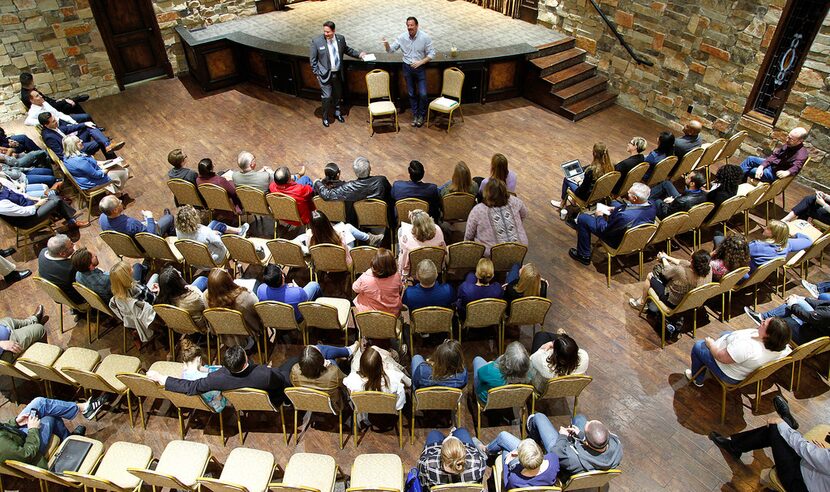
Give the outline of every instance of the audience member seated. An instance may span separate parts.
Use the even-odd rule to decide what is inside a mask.
[[[411,364],[412,384],[413,391],[420,388],[440,386],[464,389],[468,380],[468,374],[465,364],[461,343],[456,340],[445,339],[435,350],[432,356],[425,360],[423,356],[418,354],[412,356]]]
[[[386,351],[374,346],[370,346],[354,354],[351,373],[343,379],[343,383],[350,393],[365,391],[375,391],[397,395],[396,410],[402,410],[406,402],[406,388],[411,385],[411,381],[405,374],[402,367],[393,360]],[[368,416],[365,414],[358,415],[359,424],[368,425]],[[354,367],[355,358],[359,361],[357,367]]]
[[[423,164],[415,159],[409,162],[408,171],[410,180],[406,181],[400,180],[394,182],[391,188],[391,196],[393,201],[397,201],[408,198],[420,199],[427,202],[429,206],[429,215],[436,220],[440,218],[441,204],[440,196],[436,185],[432,183],[425,183],[422,181],[425,174],[425,170]]]
[[[700,137],[700,133],[702,129],[702,123],[696,120],[691,120],[683,127],[683,135],[675,140],[674,150],[674,154],[680,160],[690,151],[703,145],[702,139]]]
[[[142,210],[144,222],[135,219],[124,214],[124,207],[122,201],[114,195],[108,195],[101,199],[99,207],[102,213],[99,220],[102,231],[112,230],[133,237],[140,232],[145,232],[166,237],[175,234],[174,219],[167,209],[156,224],[152,211]]]
[[[313,197],[314,193],[311,180],[308,176],[300,175],[296,181],[287,167],[283,166],[278,168],[274,174],[274,182],[270,184],[270,192],[283,194],[295,199],[302,224],[308,224],[311,219],[311,213],[315,208],[313,201]],[[286,221],[289,225],[296,226],[300,225],[298,222]],[[303,165],[303,173],[305,168]]]
[[[202,365],[202,352],[200,347],[187,338],[183,338],[179,344],[179,359],[184,365],[182,372],[181,379],[192,381],[200,380],[205,378],[211,373],[220,370],[223,366],[207,365]],[[203,393],[199,396],[217,413],[221,413],[227,405],[227,399],[217,390],[212,390]]]
[[[473,195],[477,195],[479,191],[479,185],[472,179],[470,170],[464,161],[458,161],[454,168],[451,180],[443,184],[439,189],[439,195],[443,197],[451,193],[467,193]]]
[[[342,381],[346,376],[342,367],[349,371],[349,364],[345,364],[341,367],[338,363],[338,359],[345,359],[350,358],[356,353],[359,342],[356,341],[351,347],[336,347],[319,344],[315,345],[308,345],[304,347],[298,362],[291,368],[290,379],[292,386],[309,388],[325,392],[332,400],[335,409],[343,410],[342,387]]]
[[[162,385],[169,391],[191,395],[199,395],[213,391],[223,391],[244,388],[251,388],[263,390],[267,392],[272,405],[278,407],[286,401],[284,390],[288,385],[288,372],[297,359],[291,358],[279,368],[274,368],[250,362],[243,347],[236,345],[225,348],[222,359],[222,367],[215,371],[209,372],[206,377],[193,380],[189,380],[182,378],[169,377],[152,370],[147,372],[147,377]]]
[[[521,440],[517,437],[507,432],[502,431],[485,448],[488,455],[497,455],[497,459],[503,459],[503,490],[510,490],[527,487],[549,487],[556,483],[559,470],[559,461],[557,455],[553,452],[544,453],[538,444],[531,438]]]
[[[341,181],[339,168],[333,163],[328,163],[325,170],[326,180],[314,182],[314,191],[326,201],[342,201],[353,202],[366,199],[379,199],[390,203],[390,191],[391,187],[388,180],[385,176],[372,176],[370,161],[364,157],[357,157],[353,164],[353,170],[357,179],[352,181]]]
[[[189,313],[194,323],[202,330],[206,330],[206,321],[202,315],[206,307],[205,300],[202,293],[207,289],[208,280],[206,276],[197,277],[192,284],[187,284],[179,271],[171,266],[165,266],[159,275],[159,290],[156,300],[156,304],[168,304],[183,309]]]
[[[807,248],[812,244],[812,240],[806,235],[802,233],[797,233],[791,237],[788,226],[783,222],[776,220],[770,220],[767,226],[763,228],[763,239],[754,240],[749,243],[750,259],[749,265],[751,272],[763,264],[773,259],[781,257],[786,257],[788,254],[797,252]],[[717,247],[723,240],[723,235],[717,235],[714,239],[714,243]]]
[[[75,220],[76,210],[66,203],[60,196],[53,192],[36,200],[28,197],[9,188],[4,183],[0,183],[0,216],[13,227],[26,228],[34,227],[45,219],[51,217],[60,220],[65,220],[68,227],[73,228],[83,228],[89,226],[89,222]]]
[[[666,131],[659,133],[657,148],[646,155],[644,161],[649,163],[649,168],[642,180],[646,183],[650,179],[656,165],[658,163],[669,157],[674,155],[675,141],[674,135],[671,132]]]
[[[583,414],[577,414],[572,420],[571,427],[560,427],[557,432],[547,416],[541,413],[535,413],[527,418],[527,427],[529,436],[542,445],[546,452],[556,454],[559,460],[559,478],[565,480],[578,473],[615,469],[621,464],[623,448],[619,437],[611,433],[603,423],[597,420],[588,420]]]
[[[628,173],[639,164],[645,161],[643,154],[648,142],[642,137],[633,137],[627,145],[627,153],[629,156],[615,165],[615,170],[620,172],[621,176],[612,193],[617,195],[624,191],[620,189]]]
[[[56,181],[48,154],[43,150],[23,150],[23,146],[13,139],[6,137],[0,127],[0,166],[7,172],[19,172],[26,176],[30,184],[44,184],[51,187]]]
[[[101,150],[107,159],[117,158],[115,152],[125,145],[124,141],[113,142],[103,134],[101,130],[90,123],[85,123],[72,125],[60,122],[49,113],[45,112],[39,115],[38,120],[41,127],[41,137],[47,148],[52,150],[58,159],[64,160],[64,138],[75,134],[83,143],[83,153],[90,156]]]
[[[26,269],[18,270],[17,265],[6,259],[5,256],[9,256],[15,252],[14,248],[10,248],[5,250],[0,250],[0,276],[2,276],[7,286],[13,283],[26,278],[32,275],[32,270]]]
[[[712,213],[714,213],[723,202],[737,195],[738,188],[743,178],[743,172],[739,166],[731,164],[727,164],[718,168],[713,180],[714,184],[706,194],[706,202],[712,202],[715,206]]]
[[[168,172],[168,178],[173,179],[182,179],[196,185],[198,174],[193,170],[185,167],[185,161],[187,157],[181,149],[174,149],[167,155],[168,162],[172,167]]]
[[[46,331],[43,325],[49,320],[49,316],[45,314],[43,305],[39,305],[35,312],[30,316],[24,319],[17,319],[10,317],[4,317],[0,318],[0,359],[11,364],[18,355],[22,353],[34,343],[45,339],[46,335]]]
[[[481,483],[487,468],[485,455],[478,447],[467,429],[463,428],[457,429],[453,428],[449,436],[445,437],[443,433],[437,430],[431,430],[426,437],[425,444],[417,464],[419,483],[426,488],[457,483]]]
[[[426,247],[433,247],[446,248],[446,244],[443,232],[440,227],[436,225],[432,217],[427,212],[417,209],[409,212],[408,222],[402,221],[400,228],[398,230],[398,237],[399,257],[398,262],[401,275],[405,277],[410,276],[410,252],[419,248]],[[443,265],[436,265],[436,267],[443,267]]]
[[[280,266],[273,264],[268,264],[265,268],[263,274],[263,283],[257,288],[256,295],[260,301],[277,301],[291,305],[295,311],[295,317],[299,322],[302,318],[298,306],[300,303],[314,300],[321,294],[321,287],[317,282],[309,281],[304,287],[299,287],[293,280],[290,284],[286,284],[283,271]]]
[[[749,246],[744,236],[740,234],[731,234],[712,252],[710,264],[712,275],[712,281],[720,281],[723,276],[730,272],[742,267],[749,266],[750,256]]]
[[[198,176],[196,180],[197,186],[203,184],[213,184],[225,189],[230,199],[236,207],[236,212],[241,213],[240,203],[236,192],[234,183],[219,175],[214,170],[214,165],[211,159],[205,158],[198,162]]]
[[[75,246],[69,237],[63,234],[57,234],[48,240],[46,248],[42,249],[38,256],[38,276],[54,284],[71,300],[79,305],[86,304],[84,298],[76,291],[72,285],[76,277],[76,271],[70,259],[75,251]]]
[[[224,345],[228,346],[241,345],[248,350],[254,346],[256,338],[262,336],[263,326],[253,306],[259,301],[254,294],[247,289],[234,283],[233,277],[225,270],[220,268],[213,268],[208,276],[208,287],[206,298],[208,308],[225,308],[237,310],[242,314],[247,331],[251,334],[246,341],[241,336],[233,335],[222,336]]]
[[[354,241],[347,241],[349,235],[356,239],[366,238],[378,242],[377,236],[360,231],[349,224],[342,223],[338,223],[336,227],[332,225],[325,213],[318,211],[311,212],[311,219],[308,232],[297,237],[294,241],[298,243],[302,246],[314,246],[320,244],[330,244],[343,247],[346,252],[346,262],[349,267],[352,263],[352,259],[350,253],[350,249],[354,245]]]
[[[803,220],[815,219],[825,224],[830,224],[830,195],[816,189],[815,194],[810,194],[800,201],[782,220],[782,222],[790,222],[797,218]]]
[[[724,332],[717,341],[709,337],[697,341],[691,350],[691,368],[685,371],[686,378],[698,387],[702,387],[708,369],[715,377],[728,384],[738,384],[753,371],[767,363],[786,357],[791,351],[789,344],[791,337],[791,330],[782,318],[766,318],[757,329],[746,329]]]
[[[489,390],[498,387],[510,384],[526,384],[530,382],[530,361],[528,353],[524,346],[517,340],[507,345],[504,353],[492,362],[488,362],[480,356],[476,356],[473,360],[474,389],[478,399],[482,404],[486,404]]]
[[[627,230],[646,223],[653,223],[656,217],[656,207],[647,201],[650,193],[649,187],[642,183],[638,182],[632,185],[628,192],[628,203],[612,202],[613,207],[609,212],[608,207],[598,207],[594,214],[582,213],[576,219],[577,237],[577,248],[569,249],[569,256],[585,265],[591,265],[591,235],[593,234],[613,248],[618,246]]]
[[[41,168],[17,168],[6,165],[2,163],[2,153],[0,153],[0,182],[6,187],[35,199],[39,199],[46,196],[49,190],[58,190],[62,187],[63,182],[58,183],[51,169]]]
[[[804,147],[803,143],[807,135],[807,130],[801,127],[797,127],[789,132],[783,145],[777,148],[766,159],[755,156],[749,156],[740,164],[745,176],[764,182],[769,182],[789,176],[798,174],[809,156],[808,150]]]
[[[494,266],[492,262],[489,258],[480,258],[477,264],[475,272],[468,273],[463,283],[459,285],[456,303],[456,308],[459,318],[463,321],[466,317],[466,308],[469,303],[480,299],[491,298],[502,298],[504,294],[502,287],[499,283],[492,281],[494,276]]]
[[[10,149],[13,152],[34,152],[42,150],[31,138],[24,134],[7,135],[4,129],[0,126],[0,148],[7,149],[3,151],[7,153]]]
[[[455,302],[456,298],[453,287],[448,283],[437,282],[438,275],[438,271],[433,261],[428,259],[420,261],[416,275],[417,283],[408,287],[404,290],[402,302],[406,305],[410,313],[415,310],[421,308],[434,306],[451,308]]]
[[[377,310],[389,313],[398,316],[402,307],[401,288],[401,277],[398,272],[394,257],[390,251],[384,248],[380,248],[375,255],[368,270],[362,273],[353,284],[352,289],[355,294],[354,305],[357,312]]]
[[[47,452],[49,448],[50,439],[55,435],[61,442],[71,435],[83,436],[86,430],[85,426],[77,425],[71,434],[65,426],[64,420],[73,420],[80,412],[88,419],[95,417],[88,412],[89,406],[88,402],[79,403],[36,397],[15,417],[0,426],[0,461],[4,462],[10,460],[18,461],[46,469],[48,459]]]
[[[705,175],[699,171],[692,171],[685,176],[685,181],[686,189],[681,195],[668,180],[662,183],[665,197],[662,192],[657,194],[656,199],[654,190],[652,190],[651,197],[656,208],[658,218],[662,219],[675,213],[680,212],[686,212],[696,205],[706,201],[706,194],[702,188],[706,183]]]
[[[504,287],[504,298],[508,303],[508,311],[512,302],[522,297],[535,296],[546,297],[547,291],[547,282],[542,279],[541,274],[534,264],[530,263],[523,265],[516,263],[511,268],[507,275]]]
[[[221,239],[221,235],[226,233],[239,235],[245,237],[250,225],[246,223],[240,228],[232,227],[213,219],[207,227],[201,223],[201,214],[192,205],[184,205],[177,210],[175,221],[175,236],[179,239],[189,239],[206,245],[213,259],[217,264],[221,264],[228,255],[227,249]]]
[[[79,113],[87,113],[83,109],[80,104],[88,100],[89,96],[86,94],[79,94],[79,95],[56,100],[48,96],[44,95],[44,99],[50,104],[57,109],[68,114]],[[28,111],[30,104],[28,93],[33,90],[40,90],[35,86],[33,74],[27,72],[22,72],[19,77],[21,87],[20,92],[20,99]]]
[[[75,277],[75,281],[91,290],[99,296],[107,305],[112,297],[110,276],[108,272],[105,272],[98,267],[99,263],[97,255],[84,246],[73,253],[71,259],[73,268],[76,272]]]
[[[483,192],[487,183],[492,180],[499,180],[505,183],[507,191],[514,194],[516,189],[518,175],[514,172],[509,170],[507,157],[500,153],[495,153],[491,159],[490,176],[480,181],[479,188]]]
[[[125,327],[136,331],[135,346],[139,350],[154,338],[157,329],[162,329],[158,323],[154,323],[156,319],[156,313],[152,306],[159,291],[158,274],[153,274],[145,284],[141,280],[142,269],[140,263],[131,267],[126,261],[119,261],[110,269],[109,278],[112,297],[109,302],[109,307],[121,321]],[[169,341],[166,335],[155,337],[161,342],[162,346],[169,350]]]
[[[255,156],[251,153],[243,150],[238,156],[237,162],[239,167],[239,171],[233,171],[231,179],[235,187],[244,185],[249,186],[268,194],[269,186],[273,181],[273,171],[266,166],[258,171]]]
[[[594,144],[592,152],[593,158],[592,163],[585,167],[584,172],[576,181],[565,177],[563,181],[561,196],[561,201],[551,200],[551,205],[560,209],[560,217],[563,221],[567,216],[567,212],[566,208],[569,204],[568,193],[569,188],[579,199],[586,200],[589,198],[592,191],[597,180],[606,174],[614,170],[605,144],[601,142]]]
[[[485,245],[485,256],[489,256],[491,247],[499,243],[516,242],[527,245],[528,241],[523,222],[528,213],[526,206],[518,197],[509,195],[504,182],[498,179],[489,181],[482,186],[483,194],[483,201],[475,206],[470,213],[467,220],[464,240],[476,241]]]
[[[87,114],[81,113],[69,115],[58,110],[49,103],[45,101],[43,94],[36,90],[31,90],[28,92],[29,104],[29,109],[24,124],[30,126],[35,126],[39,123],[38,116],[44,112],[50,113],[54,117],[59,120],[73,125],[79,123],[91,122],[91,117]]]
[[[821,337],[830,335],[830,300],[811,299],[796,295],[790,295],[782,305],[762,313],[757,312],[748,306],[743,307],[745,311],[752,320],[760,326],[767,318],[782,318],[790,328],[793,341],[799,345]]]
[[[802,279],[802,284],[805,288],[812,296],[817,298],[821,300],[830,300],[830,282],[826,281],[820,282],[817,284],[809,283],[806,279]]]
[[[539,394],[545,394],[548,379],[575,374],[585,374],[589,364],[589,357],[587,352],[579,347],[573,338],[561,330],[557,333],[541,331],[533,336],[530,359],[532,378],[532,383]]]
[[[84,152],[84,146],[80,139],[74,135],[65,137],[63,142],[64,148],[63,162],[67,170],[79,187],[85,190],[109,183],[105,190],[114,194],[122,194],[130,175],[129,170],[123,166],[106,161],[99,161]]]

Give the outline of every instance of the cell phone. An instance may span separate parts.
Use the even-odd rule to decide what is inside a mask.
[[[33,409],[33,410],[30,411],[29,415],[30,419],[32,417],[37,417],[37,411]]]
[[[830,444],[830,432],[828,432],[824,439],[826,443]]]

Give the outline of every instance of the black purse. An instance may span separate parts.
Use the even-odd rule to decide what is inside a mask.
[[[90,450],[93,444],[90,442],[72,439],[69,439],[63,446],[61,450],[56,456],[49,470],[54,473],[61,474],[66,471],[70,471],[77,472]]]

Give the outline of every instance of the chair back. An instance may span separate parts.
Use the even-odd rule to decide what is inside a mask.
[[[77,282],[73,282],[73,286],[77,292],[81,295],[92,308],[105,314],[113,318],[117,318],[111,310],[108,305],[103,301],[99,295],[87,287]]]
[[[366,199],[358,201],[353,204],[357,219],[360,227],[388,227],[387,212],[387,204],[383,200],[375,199]]]
[[[668,240],[674,238],[678,233],[689,221],[689,212],[681,211],[668,216],[663,219],[658,221],[658,226],[654,234],[650,240],[650,244],[658,244]]]
[[[689,219],[684,226],[681,227],[677,234],[683,233],[698,229],[709,215],[715,206],[712,202],[704,202],[694,206],[688,211]]]
[[[390,76],[387,71],[379,69],[374,69],[367,73],[365,77],[368,97],[368,101],[370,102],[374,99],[378,99],[382,98],[391,100],[390,91]]]
[[[18,472],[25,478],[30,478],[36,481],[42,481],[54,483],[70,489],[76,489],[80,488],[80,484],[72,478],[56,474],[46,469],[18,461],[14,460],[6,460],[4,464],[9,467]]]
[[[768,261],[758,267],[750,274],[749,278],[740,285],[741,289],[764,282],[771,274],[786,263],[786,257],[779,257]]]
[[[371,339],[389,339],[398,338],[399,330],[398,332],[399,321],[398,317],[389,313],[374,310],[355,313],[354,318],[361,337],[365,337]]]
[[[611,171],[598,178],[595,183],[588,198],[585,202],[585,206],[589,206],[610,196],[621,177],[621,173],[617,171]]]
[[[266,216],[271,216],[271,211],[265,197],[267,196],[262,190],[246,185],[236,186],[237,196],[245,213]]]
[[[330,244],[320,244],[309,247],[309,251],[313,264],[315,270],[325,272],[346,272],[350,270],[346,259],[346,251],[343,246]]]
[[[252,240],[243,237],[235,234],[224,234],[221,238],[222,242],[225,246],[230,256],[235,262],[258,265],[262,265],[267,264],[266,260],[270,259],[266,254],[266,258],[261,258],[257,252],[257,247]]]
[[[747,198],[743,196],[734,196],[721,203],[721,204],[715,211],[711,217],[702,225],[705,227],[710,227],[719,224],[728,220],[741,210]]]
[[[611,248],[604,245],[607,249],[617,255],[624,255],[643,250],[647,246],[657,230],[658,226],[653,223],[645,223],[629,229],[625,232],[619,244],[616,248]]]
[[[720,292],[730,292],[737,284],[749,271],[749,266],[738,268],[723,275],[718,283]]]
[[[235,213],[236,209],[226,190],[220,186],[210,183],[198,184],[198,191],[203,198],[207,208],[211,210],[221,210]]]
[[[814,351],[812,355],[819,355],[825,353],[830,352],[830,341],[824,345],[819,347]]]
[[[283,266],[287,266],[297,268],[305,268],[307,265],[305,259],[305,255],[300,245],[284,239],[273,239],[266,242],[266,245],[270,253],[275,264]]]
[[[399,225],[403,222],[409,222],[408,216],[411,211],[418,210],[429,211],[429,204],[423,200],[415,198],[407,198],[395,201],[395,207],[397,218],[397,224]]]
[[[175,246],[175,237],[165,238],[145,232],[136,233],[135,239],[143,249],[147,258],[173,262],[178,263],[182,263],[185,259]]]
[[[337,412],[329,394],[323,391],[304,387],[289,387],[285,389],[285,395],[291,402],[293,407],[299,411],[308,411],[318,413],[336,414]]]
[[[460,102],[465,75],[461,70],[456,67],[451,67],[444,70],[441,93],[442,96],[452,98]]]
[[[462,397],[463,393],[462,389],[440,386],[433,386],[416,389],[413,394],[413,405],[415,411],[434,410],[446,410],[453,411],[457,409]]]
[[[676,313],[682,312],[697,308],[701,306],[709,299],[721,293],[719,284],[715,282],[710,282],[688,291],[672,311]]]
[[[745,196],[745,202],[741,208],[740,212],[747,210],[751,210],[758,203],[762,196],[766,194],[770,186],[769,183],[760,183],[750,190]]]
[[[768,201],[775,200],[776,197],[781,194],[784,190],[794,178],[794,176],[786,176],[788,177],[777,179],[772,181],[764,194],[757,200],[756,205],[760,205]]]
[[[459,483],[455,483],[429,487],[430,492],[482,492],[484,488],[483,484],[472,482],[461,482]],[[559,490],[557,487],[555,490]]]
[[[572,490],[593,489],[601,489],[607,485],[610,481],[620,475],[622,471],[618,469],[612,469],[603,471],[598,470],[594,471],[578,473],[571,476],[563,485],[562,491]]]
[[[328,201],[317,195],[313,197],[313,202],[317,210],[324,213],[329,220],[333,223],[342,222],[346,222],[346,202],[337,200],[338,201]]]
[[[625,195],[634,183],[642,181],[650,166],[650,164],[646,162],[641,162],[629,171],[626,175],[618,189],[620,194]]]
[[[515,326],[534,325],[538,324],[543,325],[547,314],[552,304],[551,300],[543,297],[535,296],[527,296],[512,301],[510,308],[510,312],[505,322],[505,326]]]
[[[81,305],[77,304],[67,297],[65,293],[56,285],[50,281],[38,276],[33,276],[33,279],[38,286],[57,304],[65,305],[82,312],[86,312],[89,308],[88,304],[83,304]]]
[[[162,389],[163,398],[170,401],[174,406],[180,409],[187,409],[202,410],[210,413],[214,413],[213,408],[207,404],[200,394],[190,395],[175,392]]]
[[[196,186],[192,183],[186,180],[178,178],[167,180],[167,185],[174,197],[177,204],[181,206],[188,204],[198,208],[205,208],[205,204]]]
[[[357,413],[385,414],[398,415],[398,410],[396,409],[397,399],[397,395],[378,391],[359,391],[350,393],[350,397],[354,405],[354,411]]]
[[[222,391],[222,394],[237,411],[261,411],[278,413],[280,411],[273,406],[269,398],[267,391],[253,388],[241,388],[239,389]]]
[[[207,490],[213,492],[253,492],[243,485],[236,484],[209,477],[199,477],[197,480],[200,486],[200,490]]]
[[[459,274],[463,277],[469,272],[475,271],[478,262],[483,256],[486,249],[485,245],[472,241],[461,241],[461,242],[450,244],[447,248],[448,257],[446,267],[448,274]]]
[[[251,335],[245,323],[244,318],[241,312],[237,310],[225,308],[209,308],[204,311],[203,315],[209,324],[214,334],[219,335],[236,335],[247,336]]]
[[[695,166],[694,170],[704,170],[713,164],[718,156],[721,152],[726,143],[726,139],[722,138],[719,138],[706,145],[703,153]]]
[[[224,265],[224,261],[222,264],[217,264],[213,258],[206,244],[188,239],[179,239],[175,241],[175,247],[181,254],[186,262],[192,267],[210,269]]]
[[[0,360],[0,376],[7,376],[20,379],[27,380],[31,379],[30,375],[25,372],[20,368],[23,366],[18,366],[13,363],[8,362],[4,360]],[[2,474],[2,468],[0,468],[0,474]],[[33,376],[37,379],[36,375]],[[0,462],[0,467],[2,464]]]
[[[443,271],[446,254],[446,247],[428,246],[414,249],[409,252],[409,260],[410,266],[409,268],[410,276],[413,276],[418,270],[418,266],[422,260],[431,260],[436,267],[439,274]]]
[[[533,386],[529,384],[508,384],[489,389],[487,402],[483,410],[515,408],[524,407],[534,391]]]
[[[682,159],[680,159],[670,176],[670,181],[675,181],[681,178],[696,168],[697,163],[704,152],[703,147],[698,147],[691,150],[684,155]]]
[[[820,256],[830,243],[830,232],[826,232],[812,243],[813,244],[806,249],[798,252],[793,255],[786,264],[787,268],[791,268],[796,267],[815,258]]]
[[[27,370],[35,374],[41,380],[51,381],[72,386],[77,385],[74,381],[70,379],[62,372],[58,369],[50,365],[45,365],[38,361],[26,359],[25,354],[19,357],[15,363],[18,364]]]
[[[723,160],[728,161],[740,147],[743,141],[748,135],[746,131],[741,130],[730,137],[726,142],[717,158],[717,161]]]
[[[120,373],[115,375],[119,381],[129,389],[131,393],[139,397],[152,398],[165,398],[162,392],[163,387],[153,380],[149,379],[146,375],[135,373]]]
[[[659,183],[668,179],[670,173],[677,163],[678,160],[676,156],[668,156],[655,164],[650,177],[646,184],[651,187]]]
[[[158,472],[154,470],[141,468],[127,468],[127,471],[141,480],[144,484],[153,487],[153,489],[160,488],[168,488],[171,490],[196,490],[191,487],[189,487],[174,476]]]
[[[360,246],[352,249],[349,252],[352,258],[352,269],[356,277],[371,268],[371,264],[373,259],[377,253],[378,248],[370,246]]]
[[[502,272],[509,271],[515,263],[522,264],[528,249],[527,246],[517,242],[498,243],[490,248],[490,256],[493,263],[495,272]]]
[[[130,258],[143,258],[146,256],[137,243],[129,236],[123,233],[112,231],[102,231],[99,236],[112,250],[115,254],[121,258],[125,257]]]
[[[154,304],[153,308],[156,313],[163,321],[168,328],[176,333],[186,335],[203,332],[203,330],[196,324],[188,311],[176,306],[168,304]]]
[[[274,219],[278,221],[289,222],[293,222],[302,223],[296,199],[283,193],[268,193],[265,197]]]
[[[728,385],[736,388],[745,387],[758,382],[763,381],[783,367],[784,367],[794,362],[791,356],[788,356],[769,362],[754,370],[742,381],[736,385]]]
[[[466,308],[467,313],[464,322],[464,328],[479,328],[488,327],[500,324],[505,312],[508,303],[504,299],[486,298],[470,302]]]
[[[444,222],[461,222],[466,221],[472,209],[476,203],[474,195],[462,192],[454,192],[446,195],[442,198],[443,218]]]
[[[94,372],[78,369],[71,367],[66,367],[61,370],[64,374],[76,381],[77,385],[87,390],[98,391],[119,394],[123,392],[109,384],[101,375]]]
[[[338,314],[338,310],[333,306],[317,302],[302,302],[298,307],[308,328],[330,329],[337,330],[342,330]]]
[[[410,312],[410,320],[413,333],[452,333],[452,325],[454,313],[452,309],[444,307],[432,306],[416,309]]]
[[[291,305],[282,302],[270,301],[262,301],[255,304],[254,308],[264,327],[279,330],[295,330],[300,331],[300,328],[296,320],[295,311]]]
[[[551,378],[545,383],[545,390],[538,398],[547,399],[570,397],[578,397],[583,390],[591,383],[593,377],[583,374],[572,374],[563,376]]]
[[[795,347],[789,355],[793,362],[797,362],[803,360],[812,355],[816,354],[819,350],[823,349],[830,340],[829,336],[823,336],[802,344]]]

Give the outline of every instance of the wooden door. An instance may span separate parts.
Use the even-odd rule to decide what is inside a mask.
[[[125,85],[155,77],[164,76],[173,77],[172,68],[166,54],[151,0],[90,0],[90,5],[113,67],[119,88],[123,91]]]
[[[535,24],[537,23],[538,9],[538,0],[520,0],[519,9],[519,19]]]

